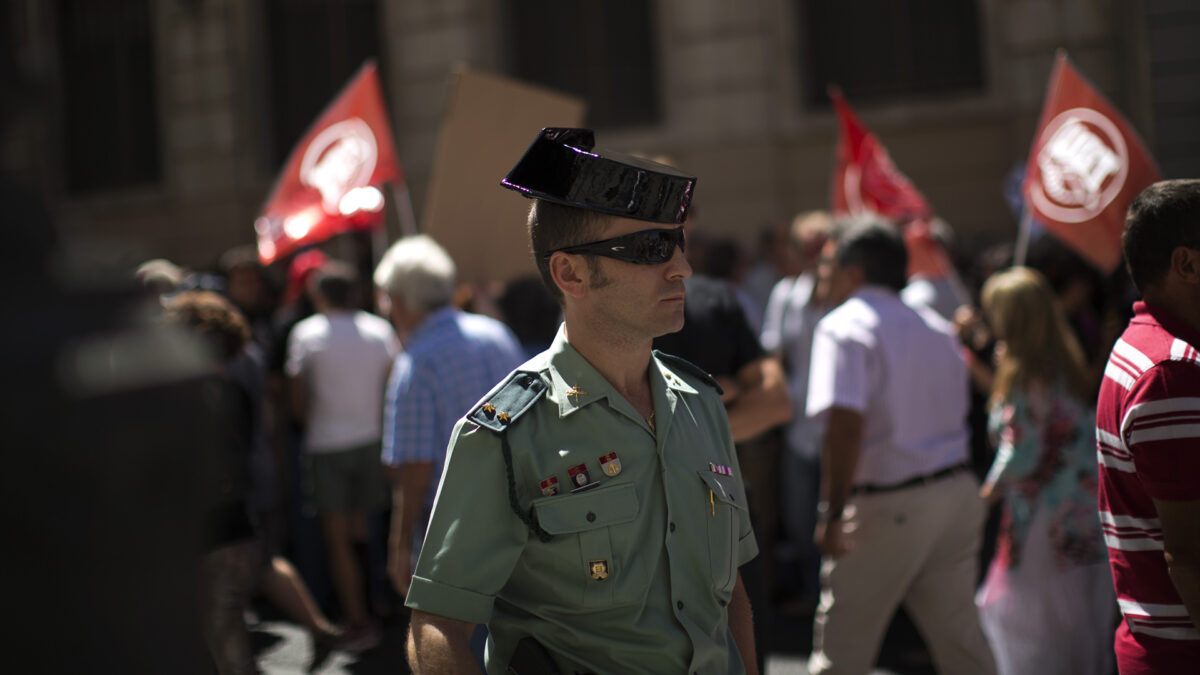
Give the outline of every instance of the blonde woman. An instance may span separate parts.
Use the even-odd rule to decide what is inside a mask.
[[[999,675],[1111,673],[1114,600],[1104,542],[1097,515],[1097,472],[1094,437],[1093,388],[1081,349],[1053,298],[1052,290],[1039,272],[1018,266],[992,275],[982,288],[983,311],[998,339],[995,376],[989,406],[989,428],[998,450],[980,494],[986,499],[1004,501],[995,557],[977,597],[982,622],[996,656]]]

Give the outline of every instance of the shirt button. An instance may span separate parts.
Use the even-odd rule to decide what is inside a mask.
[[[588,512],[586,515],[586,519],[590,522],[594,522],[596,519],[596,514],[593,512]]]
[[[669,528],[670,532],[674,532],[676,528],[676,524],[674,522],[670,522],[669,524]]]
[[[681,601],[677,601],[676,606],[677,604],[677,609],[682,610],[684,607],[684,603]]]
[[[726,605],[726,601],[722,599],[719,599],[719,604],[721,607],[725,607]]]

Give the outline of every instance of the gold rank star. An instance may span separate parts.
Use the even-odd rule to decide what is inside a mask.
[[[566,393],[569,398],[573,399],[573,402],[577,404],[579,397],[587,395],[587,391],[583,390],[577,386],[572,386]]]

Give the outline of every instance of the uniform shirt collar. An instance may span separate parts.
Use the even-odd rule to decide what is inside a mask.
[[[632,407],[595,368],[567,341],[564,329],[561,325],[551,346],[544,354],[548,361],[548,373],[550,380],[549,397],[558,404],[561,418],[594,402],[609,398],[611,406],[623,408]],[[697,390],[685,381],[682,376],[657,359],[652,358],[650,368],[650,386],[657,402],[659,393],[669,389],[679,393],[698,394]],[[667,401],[673,409],[673,397],[666,397]]]

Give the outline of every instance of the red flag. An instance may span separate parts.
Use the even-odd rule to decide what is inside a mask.
[[[382,223],[383,195],[378,187],[391,180],[404,180],[395,154],[393,139],[374,61],[367,61],[293,148],[255,224],[260,260],[268,264],[304,245],[322,241],[340,232],[376,226]]]
[[[1120,238],[1128,205],[1141,190],[1160,178],[1160,173],[1137,133],[1122,117],[1070,64],[1064,52],[1060,51],[1050,78],[1044,105],[1029,157],[1023,191],[1027,207],[1057,237],[1102,271],[1109,274],[1119,265],[1122,257]]]
[[[829,93],[838,117],[840,133],[833,179],[832,210],[835,215],[878,214],[902,226],[909,254],[909,276],[920,275],[933,278],[944,276],[952,269],[949,257],[939,242],[931,236],[928,220],[933,216],[933,209],[924,197],[894,165],[886,149],[874,134],[861,123],[839,89],[831,88]]]

